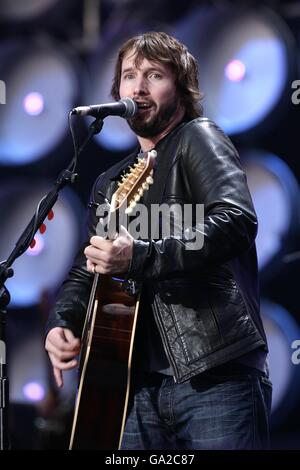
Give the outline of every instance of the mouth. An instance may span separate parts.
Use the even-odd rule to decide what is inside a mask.
[[[152,107],[152,104],[148,102],[144,101],[136,101],[137,106],[139,111],[143,111],[148,110]]]

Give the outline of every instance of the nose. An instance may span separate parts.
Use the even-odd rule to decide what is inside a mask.
[[[134,96],[137,96],[144,95],[148,94],[148,88],[146,79],[142,76],[138,77],[137,77],[134,84]]]

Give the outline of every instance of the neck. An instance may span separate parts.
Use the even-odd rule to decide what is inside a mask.
[[[172,131],[182,119],[184,115],[184,110],[182,109],[178,113],[175,119],[168,125],[166,129],[157,135],[156,136],[147,138],[148,137],[143,137],[137,136],[140,145],[143,152],[146,152],[152,150],[160,140]]]

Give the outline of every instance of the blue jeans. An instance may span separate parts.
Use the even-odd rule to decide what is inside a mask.
[[[132,397],[122,442],[121,450],[138,450],[142,449],[157,450],[180,449],[185,450],[216,449],[267,449],[269,445],[269,418],[271,405],[272,387],[271,383],[261,371],[239,364],[227,364],[200,374],[183,383],[175,383],[173,377],[157,373],[147,374],[138,374],[132,386]]]

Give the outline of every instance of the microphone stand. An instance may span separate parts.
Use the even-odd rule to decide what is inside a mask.
[[[93,136],[101,131],[103,124],[103,120],[98,118],[89,127],[89,131],[85,140],[77,152],[74,137],[75,152],[74,156],[68,168],[63,170],[56,181],[52,190],[44,196],[38,206],[36,213],[32,218],[16,243],[15,247],[9,256],[8,259],[0,263],[0,450],[6,450],[10,448],[8,425],[9,387],[9,381],[7,376],[6,349],[6,334],[5,329],[6,323],[7,307],[10,301],[10,295],[5,285],[6,280],[14,275],[14,271],[11,267],[16,258],[22,255],[30,245],[37,231],[51,210],[57,200],[59,191],[67,184],[72,183],[76,180],[77,174],[74,173],[78,156],[83,150]],[[74,135],[71,127],[72,136]]]

